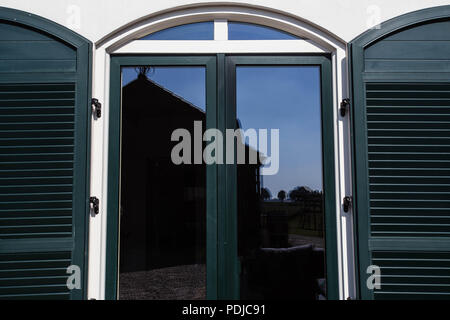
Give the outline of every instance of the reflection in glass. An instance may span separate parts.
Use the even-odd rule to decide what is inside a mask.
[[[173,67],[156,66],[147,70],[146,77],[152,82],[162,87],[173,95],[178,97],[195,106],[205,111],[206,98],[205,73],[203,68],[187,66]],[[133,68],[122,68],[122,85],[125,86],[132,81],[136,80],[139,73],[139,69]]]
[[[119,299],[205,299],[206,289],[205,249],[206,229],[206,165],[173,164],[171,160],[171,151],[176,142],[171,142],[171,133],[178,128],[185,128],[193,134],[194,121],[201,121],[205,129],[205,71],[203,67],[187,68],[191,76],[187,82],[185,75],[186,69],[182,67],[141,67],[123,69],[122,108],[122,150],[121,173]],[[200,107],[193,104],[189,100],[199,101]],[[182,94],[186,92],[190,92],[186,97]],[[170,84],[168,89],[164,83]]]
[[[214,40],[214,23],[211,21],[207,22],[201,22],[181,25],[161,30],[143,37],[139,40]]]
[[[231,40],[297,40],[301,39],[301,38],[283,31],[261,25],[246,23],[238,22],[234,22],[228,21],[228,39]]]
[[[238,199],[238,248],[241,264],[241,299],[326,299],[324,227],[322,174],[320,76],[319,67],[281,66],[241,66],[236,68],[236,98],[238,123],[242,129],[279,129],[279,170],[276,175],[260,175],[262,165],[238,165],[237,177]],[[248,139],[248,146],[260,152],[257,145]],[[269,151],[274,150],[269,143]]]

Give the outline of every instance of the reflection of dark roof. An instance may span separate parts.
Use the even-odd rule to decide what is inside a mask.
[[[178,95],[164,87],[160,85],[154,81],[148,78],[146,78],[147,80],[156,86],[160,88],[173,96],[178,99],[194,108],[198,109],[199,112],[206,113],[199,107],[186,100],[182,97]]]
[[[129,102],[138,99],[140,103],[127,106],[129,108],[137,107],[142,106],[152,101],[151,99],[152,95],[158,95],[157,97],[153,96],[154,99],[158,100],[158,98],[168,99],[168,96],[176,101],[173,102],[178,102],[177,106],[180,107],[181,106],[188,107],[191,111],[198,112],[205,116],[205,111],[179,96],[173,92],[167,89],[143,75],[139,75],[136,79],[132,81],[123,87],[124,97],[124,102]]]

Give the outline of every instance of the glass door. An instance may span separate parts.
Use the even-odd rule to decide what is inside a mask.
[[[116,150],[112,162],[119,165],[114,173],[119,179],[115,196],[109,203],[114,209],[108,211],[118,213],[107,218],[109,223],[113,220],[117,238],[111,241],[116,247],[110,246],[112,255],[116,252],[116,269],[110,269],[114,272],[116,297],[122,300],[192,300],[215,298],[216,243],[215,178],[216,167],[206,165],[198,151],[202,152],[205,144],[203,137],[208,127],[215,127],[216,86],[215,81],[215,57],[149,57],[121,57],[113,58],[114,85],[120,83],[119,96],[113,96],[111,107],[111,121],[118,120],[119,126],[111,128],[113,137],[120,146],[120,150]]]
[[[227,131],[226,165],[227,188],[227,216],[223,224],[232,228],[223,229],[233,246],[227,253],[228,257],[234,256],[235,260],[229,262],[229,284],[223,294],[244,299],[289,299],[308,300],[337,298],[336,285],[337,264],[335,260],[336,226],[334,181],[333,118],[329,70],[331,61],[326,57],[273,57],[227,56],[225,60],[227,77],[226,92],[225,124]]]

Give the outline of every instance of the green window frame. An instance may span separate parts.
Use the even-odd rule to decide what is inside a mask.
[[[322,55],[287,55],[283,56],[273,55],[244,55],[218,55],[218,61],[219,69],[224,64],[226,84],[225,101],[219,102],[219,129],[224,131],[229,128],[235,130],[236,118],[236,66],[320,66],[321,92],[321,99],[323,174],[325,229],[326,251],[327,298],[331,300],[339,300],[338,285],[337,234],[336,214],[335,163],[333,105],[331,59],[329,54]],[[224,192],[219,192],[219,220],[219,241],[229,244],[219,251],[219,266],[223,266],[225,271],[218,273],[222,276],[219,280],[221,295],[226,299],[239,299],[239,259],[237,255],[237,187],[236,164],[219,167],[219,176],[224,178],[224,184],[218,188],[225,188]]]
[[[108,164],[107,221],[106,270],[105,299],[112,300],[117,299],[118,263],[119,221],[118,217],[119,207],[120,181],[121,135],[121,67],[145,65],[162,66],[202,66],[206,68],[206,128],[215,128],[217,119],[216,100],[216,69],[215,56],[111,56],[110,83],[109,139]],[[217,299],[217,262],[215,253],[217,249],[217,232],[216,228],[217,214],[216,200],[217,196],[216,190],[217,180],[217,165],[207,165],[207,227],[207,246],[206,250],[207,260],[207,299]]]

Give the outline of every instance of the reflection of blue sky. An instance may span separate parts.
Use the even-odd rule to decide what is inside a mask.
[[[321,146],[320,75],[318,67],[261,67],[238,67],[236,72],[237,76],[237,114],[244,129],[253,128],[280,129],[280,167],[277,175],[263,177],[264,186],[270,189],[274,198],[282,188],[287,192],[296,186],[306,185],[313,189],[322,190]]]
[[[320,75],[318,67],[299,67],[295,66],[271,67],[261,67],[237,67],[237,113],[243,129],[253,128],[280,129],[280,167],[277,175],[263,177],[264,186],[270,189],[274,198],[282,188],[287,192],[296,186],[306,185],[314,189],[322,190],[322,185],[320,91]],[[201,67],[156,67],[153,73],[147,75],[155,82],[204,110],[206,93],[205,82],[205,69]],[[136,78],[136,72],[134,68],[123,68],[123,86]],[[269,137],[269,151],[271,150]]]

